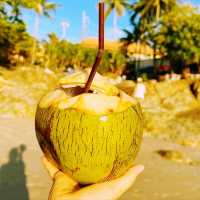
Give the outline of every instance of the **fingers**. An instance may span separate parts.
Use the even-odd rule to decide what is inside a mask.
[[[125,183],[126,182],[127,184],[136,179],[137,176],[144,170],[144,166],[142,165],[139,165],[135,166],[131,168],[127,171],[125,175],[115,180],[112,181],[121,182]]]
[[[138,165],[128,170],[128,172],[123,176],[117,179],[107,182],[96,184],[86,187],[73,194],[73,199],[86,200],[84,199],[90,200],[94,200],[92,199],[99,200],[105,199],[108,200],[112,200],[117,199],[125,192],[129,189],[134,182],[137,176],[144,170],[144,166],[140,165]]]
[[[62,199],[62,197],[68,195],[70,193],[75,191],[79,189],[79,186],[77,182],[72,179],[68,176],[61,172],[59,172],[55,174],[54,182],[49,195],[49,200],[55,200]]]
[[[72,178],[65,174],[60,171],[53,165],[44,157],[43,160],[44,165],[46,168],[49,174],[53,179],[54,177],[54,182],[50,192],[49,199],[50,200],[68,200],[66,199],[75,200],[86,200],[84,199],[91,200],[103,200],[101,199],[112,200],[117,199],[125,192],[129,189],[134,182],[137,176],[143,171],[144,167],[145,166],[139,165],[134,167],[128,170],[126,174],[123,176],[117,179],[110,181],[102,183],[96,184],[80,189],[78,183],[72,179]]]
[[[58,169],[54,166],[54,165],[49,162],[45,156],[43,156],[42,159],[44,165],[47,170],[49,175],[50,175],[51,178],[54,178],[55,174],[60,170]]]
[[[53,180],[54,181],[49,195],[49,200],[56,200],[63,196],[67,195],[67,194],[76,190],[80,188],[79,187],[78,183],[71,178],[67,175],[62,172],[58,169],[52,164],[48,161],[46,157],[42,157],[43,163],[48,172],[50,176]]]

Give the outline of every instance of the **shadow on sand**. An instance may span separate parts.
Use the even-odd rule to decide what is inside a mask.
[[[5,200],[27,200],[29,199],[28,190],[26,186],[26,185],[25,164],[23,160],[23,154],[26,149],[26,145],[19,145],[21,146],[11,149],[11,150],[9,154],[9,159],[7,163],[3,164],[0,168],[0,199]]]

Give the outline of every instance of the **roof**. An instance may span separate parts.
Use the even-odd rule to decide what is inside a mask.
[[[132,57],[136,56],[137,57],[139,55],[143,55],[145,57],[149,57],[153,58],[153,53],[154,55],[153,49],[148,45],[144,43],[139,44],[133,43],[128,46],[128,54]],[[109,40],[105,40],[105,49],[108,50],[119,50],[122,46],[123,44],[119,41]],[[83,40],[79,43],[85,47],[90,48],[98,48],[98,39],[96,38],[87,38]],[[157,56],[159,55],[158,53]]]
[[[82,45],[89,48],[98,48],[98,39],[96,38],[87,38],[81,41],[81,45]],[[105,40],[105,49],[108,50],[117,50],[119,49],[121,45],[120,42],[116,41],[109,40]]]

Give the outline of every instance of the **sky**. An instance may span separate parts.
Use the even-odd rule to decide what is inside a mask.
[[[23,10],[23,18],[27,25],[28,30],[30,34],[35,35],[41,40],[43,39],[47,39],[49,33],[55,32],[59,38],[65,37],[65,39],[69,40],[76,43],[87,37],[98,37],[98,10],[97,8],[98,0],[53,0],[51,1],[59,5],[56,11],[51,11],[51,20],[45,17],[41,17],[39,21],[39,25],[37,26],[39,30],[35,34],[35,30],[36,19],[34,11]],[[129,13],[125,12],[124,15],[116,20],[114,13],[112,13],[106,21],[106,29],[105,27],[106,35],[106,39],[114,40],[123,36],[122,29],[130,29],[129,20]],[[67,30],[65,35],[64,33],[63,35],[61,23],[63,22],[67,22],[68,26]],[[196,5],[200,4],[200,0],[186,0]],[[86,24],[84,29],[83,27],[83,17]],[[117,26],[115,25],[117,20]]]

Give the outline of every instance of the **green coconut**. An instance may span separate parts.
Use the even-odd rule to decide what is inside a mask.
[[[114,179],[124,174],[133,164],[135,158],[140,146],[142,138],[142,126],[143,124],[141,108],[138,102],[113,86],[109,81],[97,74],[96,78],[93,83],[90,93],[76,95],[76,90],[83,86],[86,80],[86,76],[82,73],[78,75],[76,74],[61,80],[61,87],[56,89],[44,96],[38,104],[35,121],[36,133],[40,146],[48,159],[61,170],[69,175],[81,184],[90,184]]]

